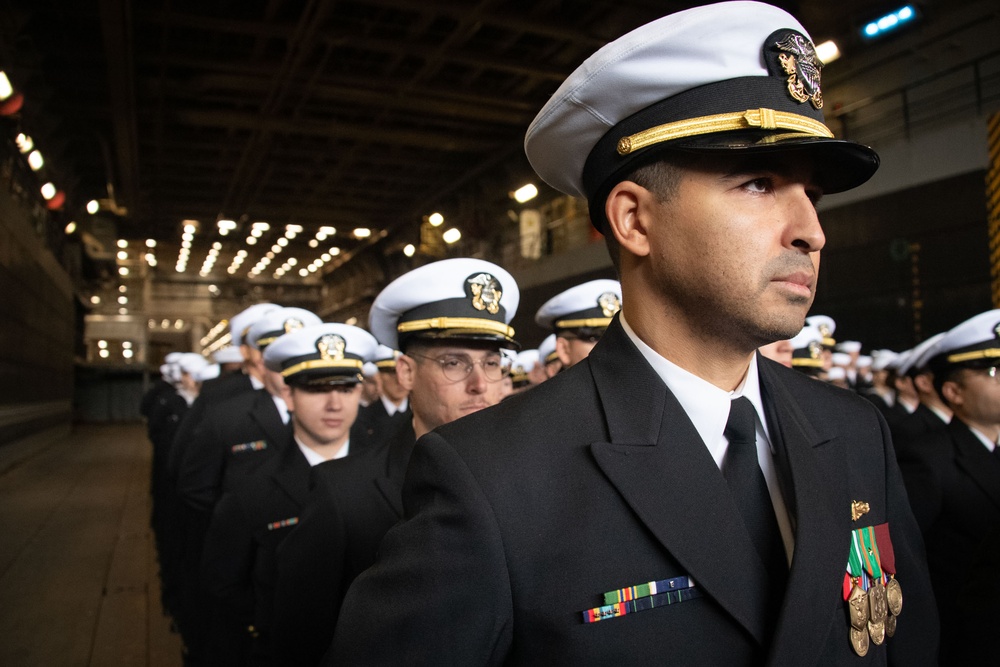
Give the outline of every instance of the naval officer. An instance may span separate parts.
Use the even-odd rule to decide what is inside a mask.
[[[520,294],[512,276],[496,264],[473,258],[455,258],[424,265],[394,280],[375,298],[370,317],[371,330],[386,346],[403,351],[395,360],[399,382],[411,397],[412,417],[371,449],[373,455],[328,462],[313,468],[314,487],[297,527],[279,549],[273,632],[274,648],[286,665],[317,665],[331,643],[343,596],[354,577],[371,565],[384,533],[402,517],[402,486],[404,474],[417,437],[455,419],[499,403],[506,372],[499,353],[515,345],[511,325]]]
[[[650,23],[602,48],[568,77],[528,128],[525,151],[538,174],[562,192],[589,199],[591,219],[603,232],[621,279],[623,307],[587,359],[530,392],[430,432],[414,448],[402,494],[407,519],[386,533],[377,562],[353,583],[342,608],[329,664],[517,664],[854,665],[862,663],[930,665],[937,650],[937,622],[919,531],[910,510],[885,423],[871,403],[757,356],[757,347],[799,333],[813,299],[824,235],[814,206],[821,196],[863,184],[877,169],[877,154],[864,146],[835,139],[822,120],[819,60],[802,25],[781,9],[754,2],[731,2],[691,9]]]

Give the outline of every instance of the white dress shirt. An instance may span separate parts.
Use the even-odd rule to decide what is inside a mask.
[[[396,405],[384,395],[380,395],[380,399],[383,404],[388,415],[392,416],[398,412],[405,412],[408,407],[408,397],[405,397],[402,401],[399,406]]]
[[[729,443],[724,434],[732,400],[744,395],[753,406],[757,417],[755,421],[758,461],[766,482],[789,563],[794,549],[794,533],[777,477],[773,448],[768,432],[761,398],[756,353],[752,357],[743,382],[732,392],[726,391],[683,369],[660,355],[637,336],[621,313],[619,318],[626,333],[653,369],[661,378],[688,416],[716,464],[721,472]]]
[[[328,460],[323,457],[318,453],[304,444],[296,435],[294,438],[297,445],[311,467],[315,466]],[[330,460],[345,458],[349,452],[350,441],[348,439],[340,450]]]

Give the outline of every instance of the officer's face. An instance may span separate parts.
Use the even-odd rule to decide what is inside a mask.
[[[648,260],[641,268],[653,293],[637,307],[665,307],[669,317],[695,335],[728,341],[748,351],[775,340],[791,338],[800,331],[815,294],[820,250],[826,241],[814,207],[821,193],[813,181],[811,163],[804,158],[787,154],[751,157],[702,157],[682,169],[677,191],[663,201],[642,201],[648,220]]]
[[[977,425],[989,426],[993,428],[1000,427],[1000,368],[974,370],[964,369],[957,372],[954,377],[954,381],[945,382],[942,388],[945,397],[956,412],[966,421],[970,421]]]
[[[483,348],[435,345],[411,349],[397,361],[397,374],[403,387],[410,390],[410,403],[414,416],[414,425],[418,437],[426,432],[464,416],[498,403],[503,396],[503,381],[488,381],[483,369],[483,364],[500,364],[500,353],[497,347]],[[451,361],[473,363],[471,374],[463,380],[455,381],[446,377],[441,364]]]
[[[308,446],[340,445],[346,441],[351,427],[357,417],[361,392],[361,383],[353,385],[341,385],[333,387],[311,388],[291,387],[287,395],[288,406],[293,415],[295,434]]]
[[[570,336],[558,336],[556,340],[556,351],[563,368],[569,368],[587,358],[599,339],[595,336],[584,337]]]

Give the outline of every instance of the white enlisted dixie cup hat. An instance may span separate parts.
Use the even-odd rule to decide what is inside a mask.
[[[831,317],[824,315],[814,315],[806,318],[806,324],[814,327],[821,333],[822,337],[821,344],[826,347],[831,348],[836,345],[836,340],[832,337],[836,329],[836,323]]]
[[[609,325],[614,315],[620,310],[622,297],[620,281],[609,279],[598,279],[577,285],[562,292],[551,298],[540,307],[535,316],[535,321],[541,328],[553,330],[557,333],[587,330],[602,333]]]
[[[243,358],[242,353],[239,348],[239,346],[229,345],[216,351],[213,355],[213,361],[218,364],[235,363],[243,363]]]
[[[873,357],[868,355],[859,355],[856,362],[856,366],[860,369],[869,368],[873,365],[874,361]]]
[[[590,200],[591,216],[598,229],[603,225],[605,197],[612,187],[639,166],[653,162],[665,150],[693,153],[803,151],[815,156],[816,180],[826,193],[841,192],[866,182],[878,168],[878,156],[870,147],[837,139],[824,123],[820,64],[807,31],[786,11],[759,2],[724,2],[686,10],[655,20],[602,47],[571,74],[540,111],[527,130],[524,151],[539,177],[561,192]]]
[[[288,385],[312,387],[355,384],[363,381],[363,365],[374,357],[378,344],[374,337],[362,329],[350,325],[334,323],[321,323],[297,329],[281,336],[264,350],[264,363],[269,370],[280,373]]]
[[[843,367],[837,366],[833,366],[827,373],[827,380],[831,381],[838,380],[846,380],[846,371]]]
[[[414,339],[431,340],[463,340],[496,342],[502,347],[517,347],[513,328],[508,325],[515,315],[519,299],[519,291],[513,277],[504,269],[487,261],[470,258],[454,258],[427,264],[402,275],[382,290],[373,303],[369,317],[370,329],[382,345],[405,352],[408,342]]]
[[[229,322],[231,337],[231,344],[238,347],[246,342],[243,337],[254,323],[268,311],[279,308],[280,306],[268,303],[254,304],[231,318]]]
[[[1000,309],[994,309],[979,314],[961,323],[945,333],[939,342],[934,355],[926,363],[935,372],[948,370],[955,367],[981,368],[1000,365]]]
[[[539,356],[543,363],[547,364],[559,360],[556,350],[556,335],[553,333],[546,337],[539,346]]]
[[[264,350],[281,336],[292,331],[322,323],[321,318],[312,312],[305,309],[293,307],[279,307],[267,311],[258,320],[252,324],[244,337],[244,342],[255,349]]]

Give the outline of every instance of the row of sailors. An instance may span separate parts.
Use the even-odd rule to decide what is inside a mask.
[[[619,309],[622,297],[617,280],[589,281],[552,298],[537,312],[536,323],[553,331],[537,350],[512,351],[516,344],[511,326],[519,296],[513,278],[502,268],[480,260],[455,258],[421,267],[392,282],[376,299],[370,315],[371,333],[349,325],[324,323],[308,311],[260,303],[231,318],[231,334],[245,357],[241,370],[205,382],[196,401],[191,396],[208,363],[199,355],[185,354],[168,359],[163,371],[178,387],[153,401],[183,409],[148,414],[154,449],[154,514],[164,582],[164,605],[177,621],[191,664],[320,664],[333,636],[341,603],[353,578],[373,563],[381,538],[403,515],[401,491],[409,456],[418,438],[433,429],[538,384],[585,358]],[[800,336],[761,349],[762,355],[821,379],[862,393],[881,410],[892,433],[914,511],[924,532],[946,634],[967,630],[946,625],[972,593],[955,582],[953,541],[961,542],[970,571],[980,558],[979,543],[1000,517],[993,493],[1000,497],[1000,465],[993,455],[1000,425],[1000,409],[984,417],[982,407],[1000,402],[970,401],[965,373],[992,373],[1000,311],[989,311],[904,353],[879,350],[866,357],[856,341],[834,342],[834,320],[822,315],[810,317]],[[955,522],[952,493],[971,499],[948,463],[980,440],[978,458],[991,490]],[[364,375],[375,378],[379,394],[361,408]]]
[[[851,340],[838,345],[832,336],[836,324],[826,316],[810,317],[798,337],[774,345],[782,352],[761,352],[812,376],[854,390],[874,404],[885,418],[915,518],[923,533],[931,577],[941,622],[941,664],[966,664],[967,656],[983,656],[993,651],[992,620],[1000,610],[1000,381],[1000,310],[994,309],[977,315],[902,352],[880,349],[861,356],[861,344]]]
[[[553,297],[537,313],[536,322],[554,332],[538,350],[512,352],[518,347],[510,324],[520,296],[511,274],[489,262],[464,258],[437,262],[415,270],[390,284],[373,303],[369,332],[346,324],[324,323],[310,311],[267,304],[254,305],[229,320],[233,342],[216,362],[233,363],[232,351],[240,350],[240,365],[223,370],[195,353],[171,353],[161,369],[163,378],[146,396],[143,409],[153,444],[153,525],[159,550],[164,604],[184,639],[187,664],[318,664],[333,635],[340,603],[352,579],[372,563],[382,535],[402,517],[401,488],[410,452],[420,435],[538,383],[585,358],[621,306],[620,284],[613,280],[595,280]],[[363,406],[366,378],[379,391]]]

